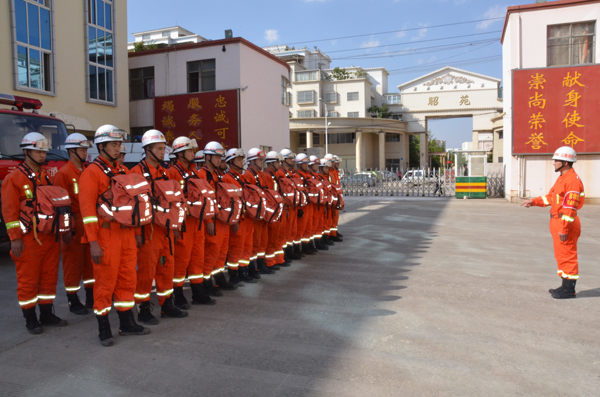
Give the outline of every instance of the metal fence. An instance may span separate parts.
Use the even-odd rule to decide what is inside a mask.
[[[350,196],[399,196],[422,197],[455,197],[455,171],[436,168],[409,169],[389,168],[384,170],[359,171],[346,169],[340,174],[342,187],[345,195]],[[501,171],[488,174],[488,197],[504,197],[504,179]]]

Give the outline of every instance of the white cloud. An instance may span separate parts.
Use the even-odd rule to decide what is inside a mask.
[[[279,40],[279,35],[277,30],[273,29],[269,29],[265,31],[265,38],[269,43],[273,43]]]
[[[429,24],[423,24],[419,23],[419,26],[423,28],[417,31],[417,35],[411,38],[412,41],[417,40],[419,40],[425,37],[428,30],[428,28]]]
[[[380,45],[380,41],[371,37],[369,41],[368,42],[364,42],[359,46],[362,48],[371,48],[376,47]]]
[[[402,30],[396,33],[395,38],[402,38],[406,36],[407,34],[407,32],[405,31],[408,27],[408,23],[404,23],[402,27]]]
[[[504,17],[506,12],[506,7],[500,5],[496,5],[489,8],[483,15],[482,19],[497,18]],[[493,19],[495,20],[490,20],[479,22],[475,28],[481,29],[485,29],[494,23],[501,22],[501,19]]]

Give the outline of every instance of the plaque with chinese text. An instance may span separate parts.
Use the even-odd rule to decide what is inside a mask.
[[[600,65],[513,70],[513,154],[553,154],[558,147],[570,146],[578,153],[600,153],[600,91],[597,87],[600,82]]]
[[[222,144],[225,149],[239,147],[238,90],[228,90],[158,97],[154,97],[154,122],[155,128],[163,132],[169,145],[171,145],[174,139],[181,136],[186,136],[197,141],[198,145],[201,149],[210,141],[216,141]]]

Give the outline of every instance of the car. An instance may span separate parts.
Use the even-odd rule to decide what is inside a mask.
[[[409,188],[418,185],[422,185],[426,184],[435,183],[436,177],[428,176],[424,170],[408,170],[404,175],[402,179],[402,183],[406,184]]]
[[[377,177],[370,172],[359,172],[344,177],[341,181],[344,187],[361,187],[366,188],[375,186],[377,182]]]

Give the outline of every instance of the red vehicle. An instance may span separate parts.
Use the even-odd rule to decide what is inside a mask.
[[[7,105],[7,108],[0,108],[0,185],[8,173],[14,171],[17,166],[25,160],[20,144],[24,135],[30,132],[39,132],[51,141],[52,148],[47,154],[46,164],[44,168],[51,176],[55,175],[59,168],[66,164],[68,160],[68,154],[64,148],[64,144],[68,133],[65,123],[61,120],[54,117],[40,115],[34,112],[43,106],[40,100],[24,97],[0,94],[0,105]],[[0,214],[0,242],[9,241],[4,221]]]

